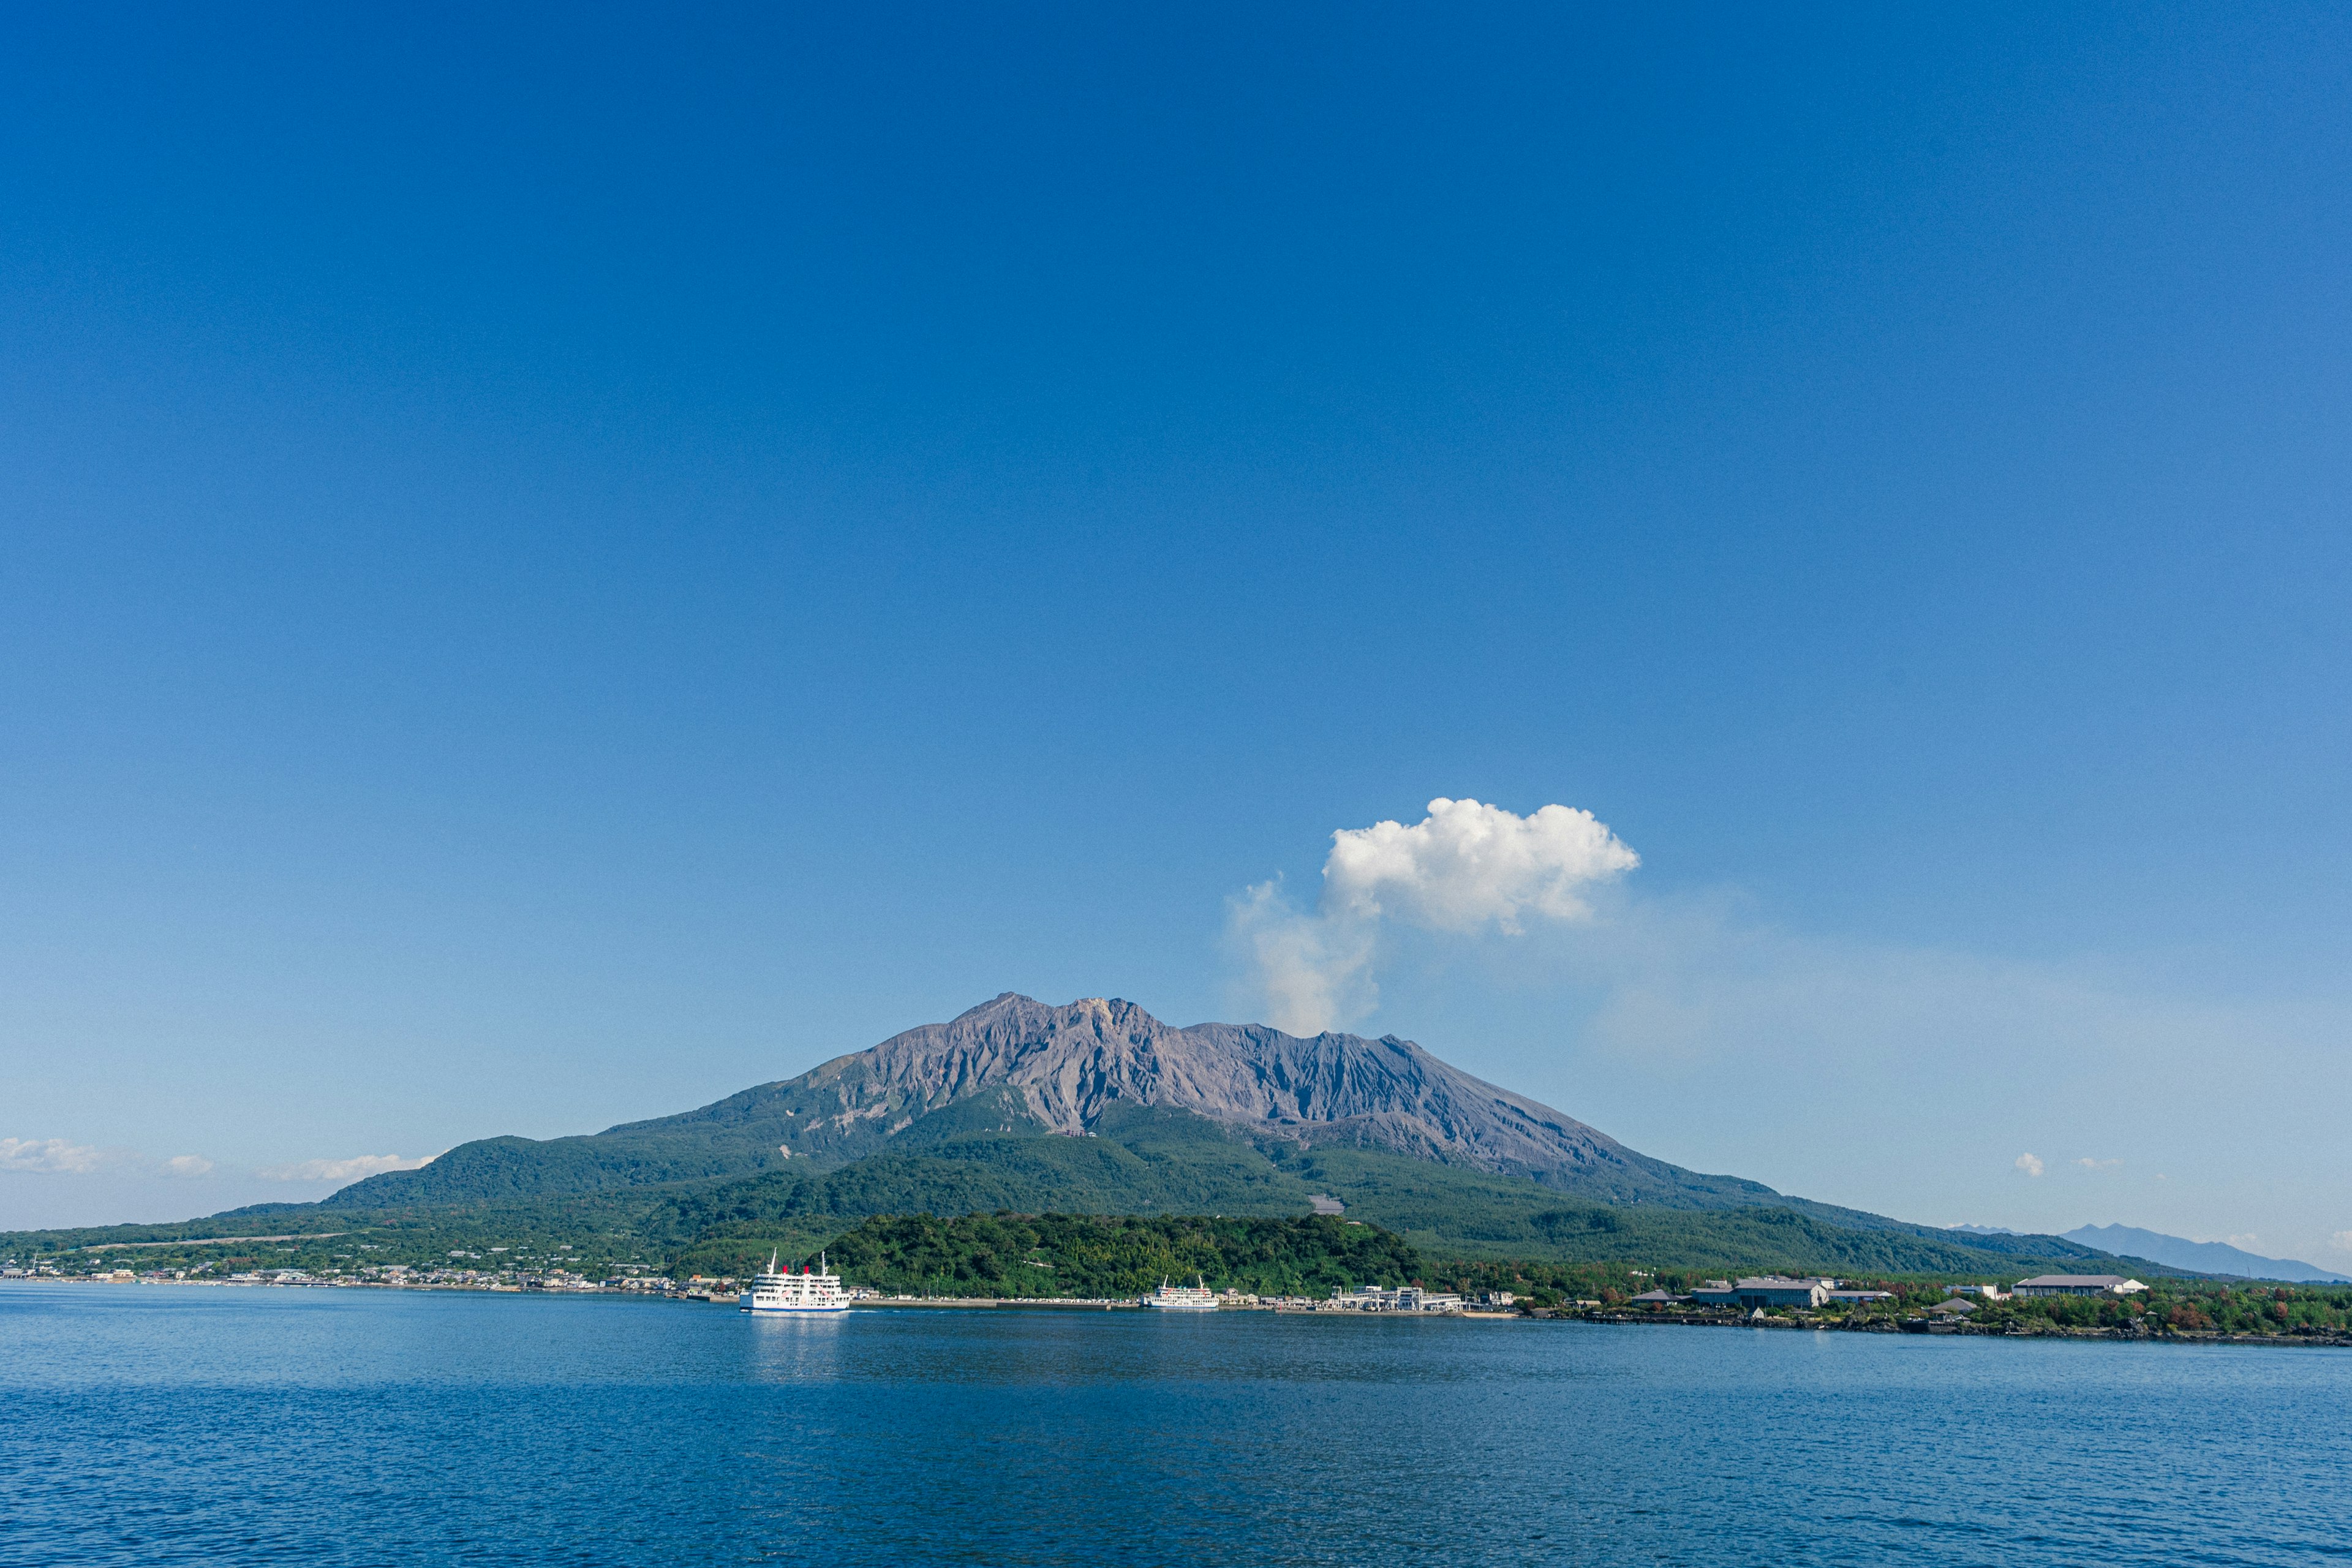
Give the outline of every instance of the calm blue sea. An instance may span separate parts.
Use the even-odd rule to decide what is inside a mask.
[[[0,1563],[689,1563],[768,1561],[983,1564],[1824,1563],[2308,1563],[2352,1562],[2352,1353],[1240,1314],[862,1311],[831,1321],[761,1321],[699,1305],[363,1291],[0,1286]]]

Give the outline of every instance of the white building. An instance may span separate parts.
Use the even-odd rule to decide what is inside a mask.
[[[1432,1292],[1414,1287],[1390,1289],[1366,1285],[1344,1295],[1335,1288],[1332,1298],[1335,1304],[1345,1309],[1373,1311],[1424,1312],[1460,1312],[1464,1300],[1457,1294]]]
[[[2021,1281],[2014,1288],[2013,1294],[2022,1298],[2043,1297],[2119,1297],[2147,1290],[2149,1287],[2135,1279],[2111,1275],[2045,1275]]]

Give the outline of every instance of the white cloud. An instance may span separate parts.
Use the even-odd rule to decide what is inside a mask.
[[[2259,1244],[2260,1237],[2252,1232],[2242,1235],[2233,1235],[2227,1237],[2228,1245],[2241,1248],[2252,1248]]]
[[[0,1137],[0,1169],[48,1173],[87,1174],[100,1170],[109,1161],[106,1152],[94,1147],[73,1144],[62,1139],[29,1140]]]
[[[339,1160],[317,1159],[257,1169],[255,1174],[268,1180],[314,1184],[322,1183],[345,1184],[383,1172],[419,1169],[436,1156],[405,1158],[394,1154],[355,1156]]]
[[[2331,1238],[2331,1246],[2336,1249],[2352,1253],[2352,1229],[2334,1232]]]
[[[1326,910],[1367,920],[1389,916],[1433,930],[1466,933],[1492,924],[1508,934],[1521,931],[1521,915],[1530,912],[1557,920],[1583,919],[1591,914],[1577,889],[1636,868],[1640,858],[1590,812],[1548,804],[1527,817],[1470,799],[1429,802],[1425,820],[1409,827],[1392,820],[1337,833],[1324,869]]]
[[[2120,1159],[2109,1159],[2102,1160],[2085,1156],[2078,1159],[2074,1163],[2086,1170],[2097,1170],[2117,1168],[2125,1163]]]
[[[2038,1178],[2045,1174],[2044,1162],[2030,1152],[2020,1155],[2014,1163],[2014,1168],[2032,1178]]]
[[[202,1155],[185,1154],[156,1161],[127,1148],[79,1145],[61,1139],[32,1140],[0,1137],[0,1169],[60,1174],[90,1174],[106,1172],[122,1174],[181,1177],[202,1176],[214,1169],[213,1162]]]
[[[1430,801],[1424,820],[1410,826],[1392,820],[1336,832],[1323,868],[1323,896],[1312,913],[1296,907],[1275,880],[1254,886],[1228,903],[1228,940],[1248,964],[1275,1025],[1293,1033],[1312,1034],[1361,1017],[1378,1003],[1373,971],[1382,922],[1391,921],[1432,931],[1464,934],[1489,930],[1519,936],[1530,917],[1561,923],[1591,918],[1580,891],[1639,866],[1639,857],[1587,811],[1550,804],[1525,817],[1474,799]]]

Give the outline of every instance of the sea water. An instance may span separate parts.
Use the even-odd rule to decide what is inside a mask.
[[[0,1563],[310,1564],[822,1563],[1027,1564],[1759,1563],[2338,1563],[2352,1560],[2352,1352],[1234,1312],[864,1310],[825,1320],[757,1319],[702,1304],[370,1290],[15,1285],[0,1288]]]

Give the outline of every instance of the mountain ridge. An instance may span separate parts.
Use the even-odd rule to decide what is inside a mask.
[[[1474,1077],[1406,1039],[1330,1033],[1297,1037],[1262,1025],[1168,1026],[1124,999],[1090,997],[1055,1007],[1010,991],[957,1016],[685,1112],[545,1142],[502,1136],[462,1144],[416,1170],[381,1173],[337,1191],[322,1205],[337,1212],[632,1200],[719,1218],[698,1193],[727,1210],[729,1223],[958,1206],[1170,1212],[1186,1203],[1222,1212],[1294,1212],[1306,1206],[1305,1175],[1371,1204],[1368,1218],[1475,1246],[1558,1245],[1565,1223],[1581,1246],[1706,1234],[1769,1236],[1784,1221],[1858,1236],[1799,1256],[1959,1260],[1953,1232],[1789,1195],[1740,1177],[1696,1173],[1643,1154],[1558,1110]],[[1977,1237],[1965,1241],[1969,1259],[2091,1258],[2095,1251],[2050,1237]],[[1651,1226],[1607,1216],[1629,1210],[1718,1214],[1730,1230]]]
[[[541,1141],[499,1136],[462,1144],[419,1169],[370,1176],[325,1200],[339,1208],[524,1196],[740,1176],[805,1163],[826,1169],[875,1152],[938,1113],[992,1093],[998,1129],[1083,1135],[1116,1103],[1176,1108],[1302,1148],[1343,1145],[1388,1150],[1436,1163],[1531,1178],[1601,1201],[1703,1208],[1781,1203],[1814,1206],[1740,1177],[1700,1173],[1642,1154],[1564,1112],[1467,1074],[1407,1039],[1329,1033],[1297,1037],[1262,1025],[1168,1026],[1122,998],[1083,998],[1057,1008],[1009,991],[944,1023],[918,1026],[866,1049],[836,1057],[793,1079],[761,1085],[683,1113],[617,1124],[599,1133]],[[1821,1217],[1864,1225],[1881,1217],[1817,1205]]]
[[[2063,1239],[2114,1254],[2138,1257],[2170,1267],[2211,1275],[2298,1283],[2347,1283],[2347,1276],[2298,1260],[2259,1256],[2225,1243],[2196,1241],[2118,1224],[2105,1226],[2085,1225],[2063,1234]]]

